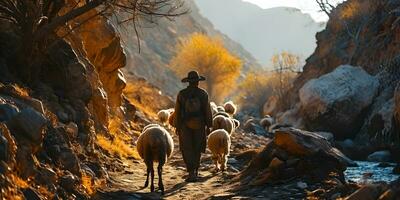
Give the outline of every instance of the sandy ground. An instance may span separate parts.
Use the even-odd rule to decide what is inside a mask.
[[[165,191],[163,196],[158,192],[150,193],[150,187],[143,188],[146,177],[146,166],[142,161],[130,160],[123,160],[125,168],[125,170],[120,172],[111,172],[109,175],[111,180],[107,187],[99,189],[93,199],[103,200],[108,199],[135,200],[133,199],[194,199],[198,200],[203,199],[227,199],[233,197],[232,190],[235,184],[232,179],[238,175],[239,170],[243,168],[242,164],[231,158],[228,163],[228,171],[215,173],[214,166],[210,158],[210,153],[203,154],[200,171],[200,180],[195,183],[186,183],[184,180],[187,174],[185,170],[181,155],[176,140],[175,149],[172,157],[164,167],[163,176]],[[234,133],[232,140],[232,155],[238,152],[262,147],[267,141],[265,137],[241,133]],[[155,188],[157,189],[158,178],[155,174]],[[246,197],[240,197],[236,195],[235,199],[246,199]]]

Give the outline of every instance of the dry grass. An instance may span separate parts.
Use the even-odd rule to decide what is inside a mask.
[[[20,188],[24,189],[29,187],[29,186],[28,182],[20,178],[20,177],[13,174],[11,174],[11,180],[13,181],[14,185]]]
[[[96,136],[97,140],[98,141],[96,141],[99,146],[100,147],[105,150],[112,155],[127,158],[131,157],[135,158],[139,158],[139,156],[135,148],[130,145],[133,141],[132,140],[132,136],[130,136],[121,131],[121,126],[122,120],[117,117],[114,117],[109,120],[109,124],[108,128],[110,136],[112,137],[107,137],[104,135],[99,134]]]
[[[140,86],[144,86],[140,84],[136,85],[129,82],[128,82],[123,92],[132,104],[134,104],[136,108],[142,112],[147,116],[154,118],[156,117],[157,109],[156,107],[152,107],[147,103],[151,101],[152,101],[151,96],[155,96],[154,92],[155,92],[153,88],[143,87]],[[136,96],[139,92],[143,95],[141,95],[142,102],[139,102],[136,97]],[[150,98],[148,99],[145,98]]]
[[[18,95],[22,97],[28,97],[30,96],[29,93],[28,89],[22,87],[16,84],[13,84],[12,86],[17,94]]]
[[[95,192],[97,188],[96,189],[94,182],[93,184],[92,178],[84,173],[82,175],[81,181],[82,179],[82,185],[83,187],[89,195],[95,194],[93,193]]]
[[[115,137],[112,141],[106,137],[102,135],[97,135],[97,143],[101,148],[105,150],[109,153],[113,155],[115,155],[126,158],[131,157],[138,159],[139,157],[138,153],[137,152],[133,147],[129,145],[122,139],[118,136]]]
[[[48,199],[53,199],[55,194],[54,194],[47,189],[47,188],[43,186],[39,186],[37,190],[38,194],[39,193]]]

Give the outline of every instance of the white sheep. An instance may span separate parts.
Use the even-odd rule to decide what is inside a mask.
[[[214,102],[210,102],[211,112],[212,110],[212,115],[216,114],[218,111],[217,107],[218,107],[216,103]]]
[[[170,116],[173,111],[174,113],[174,109],[172,107],[171,109],[167,109],[161,110],[157,113],[158,119],[163,125],[166,125]]]
[[[174,147],[173,139],[172,138],[166,129],[156,124],[150,124],[145,127],[142,132],[137,141],[137,149],[140,156],[144,161],[146,165],[147,169],[147,176],[146,181],[144,187],[147,187],[149,183],[149,175],[151,175],[151,184],[150,188],[151,192],[154,192],[154,173],[153,162],[158,162],[159,163],[157,168],[159,180],[158,185],[159,189],[163,195],[164,193],[164,186],[162,180],[162,169],[163,165],[167,162],[167,160],[172,154]]]
[[[259,123],[266,131],[269,131],[270,127],[274,124],[274,120],[271,116],[267,115],[265,116],[263,116],[265,117],[261,119]]]
[[[217,106],[217,111],[220,112],[225,112],[225,108],[222,106]]]
[[[226,112],[231,115],[232,115],[236,114],[237,110],[237,106],[231,101],[229,101],[224,104],[224,108],[225,112]]]
[[[235,125],[234,121],[229,117],[227,117],[222,115],[218,115],[213,118],[213,130],[222,129],[226,130],[229,134],[232,134],[234,131],[236,126]]]
[[[233,122],[235,126],[235,130],[236,129],[240,126],[240,121],[236,119],[232,119]]]
[[[212,153],[212,159],[214,160],[216,167],[216,171],[220,170],[224,171],[227,165],[228,156],[230,151],[231,140],[229,134],[226,130],[222,129],[217,129],[212,132],[208,137],[208,142],[207,140],[208,147]]]

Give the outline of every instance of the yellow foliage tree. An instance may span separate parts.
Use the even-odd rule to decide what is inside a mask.
[[[188,37],[181,39],[179,44],[177,46],[177,54],[171,61],[170,67],[178,76],[183,77],[187,75],[188,71],[195,70],[206,77],[206,81],[202,82],[202,86],[206,88],[212,101],[221,102],[228,93],[232,90],[232,86],[234,86],[237,78],[239,77],[242,64],[240,59],[231,54],[224,46],[221,40],[217,38],[212,38],[200,33],[194,33]]]

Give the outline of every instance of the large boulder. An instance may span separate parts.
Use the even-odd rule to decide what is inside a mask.
[[[358,131],[362,124],[363,112],[372,102],[378,91],[379,81],[376,77],[370,75],[360,67],[355,67],[348,65],[341,65],[332,72],[315,79],[310,80],[300,89],[299,94],[301,106],[301,112],[304,116],[306,126],[312,130],[319,130],[328,131],[334,133],[336,138],[341,139],[353,137]]]
[[[345,170],[347,166],[353,166],[356,164],[352,160],[346,157],[342,152],[335,148],[331,146],[330,142],[324,137],[316,133],[301,130],[293,128],[283,128],[275,131],[275,135],[274,142],[276,145],[290,154],[299,157],[307,157],[312,156],[319,155],[323,157],[330,158],[336,162],[341,169]]]
[[[344,172],[348,166],[355,166],[356,164],[337,149],[331,146],[330,142],[325,138],[316,133],[304,131],[290,127],[286,128],[284,127],[279,129],[275,130],[274,138],[267,144],[263,150],[254,157],[246,169],[242,171],[241,176],[247,182],[252,185],[257,185],[287,179],[294,177],[302,177],[306,180],[319,182],[329,177],[333,176],[344,183]]]

